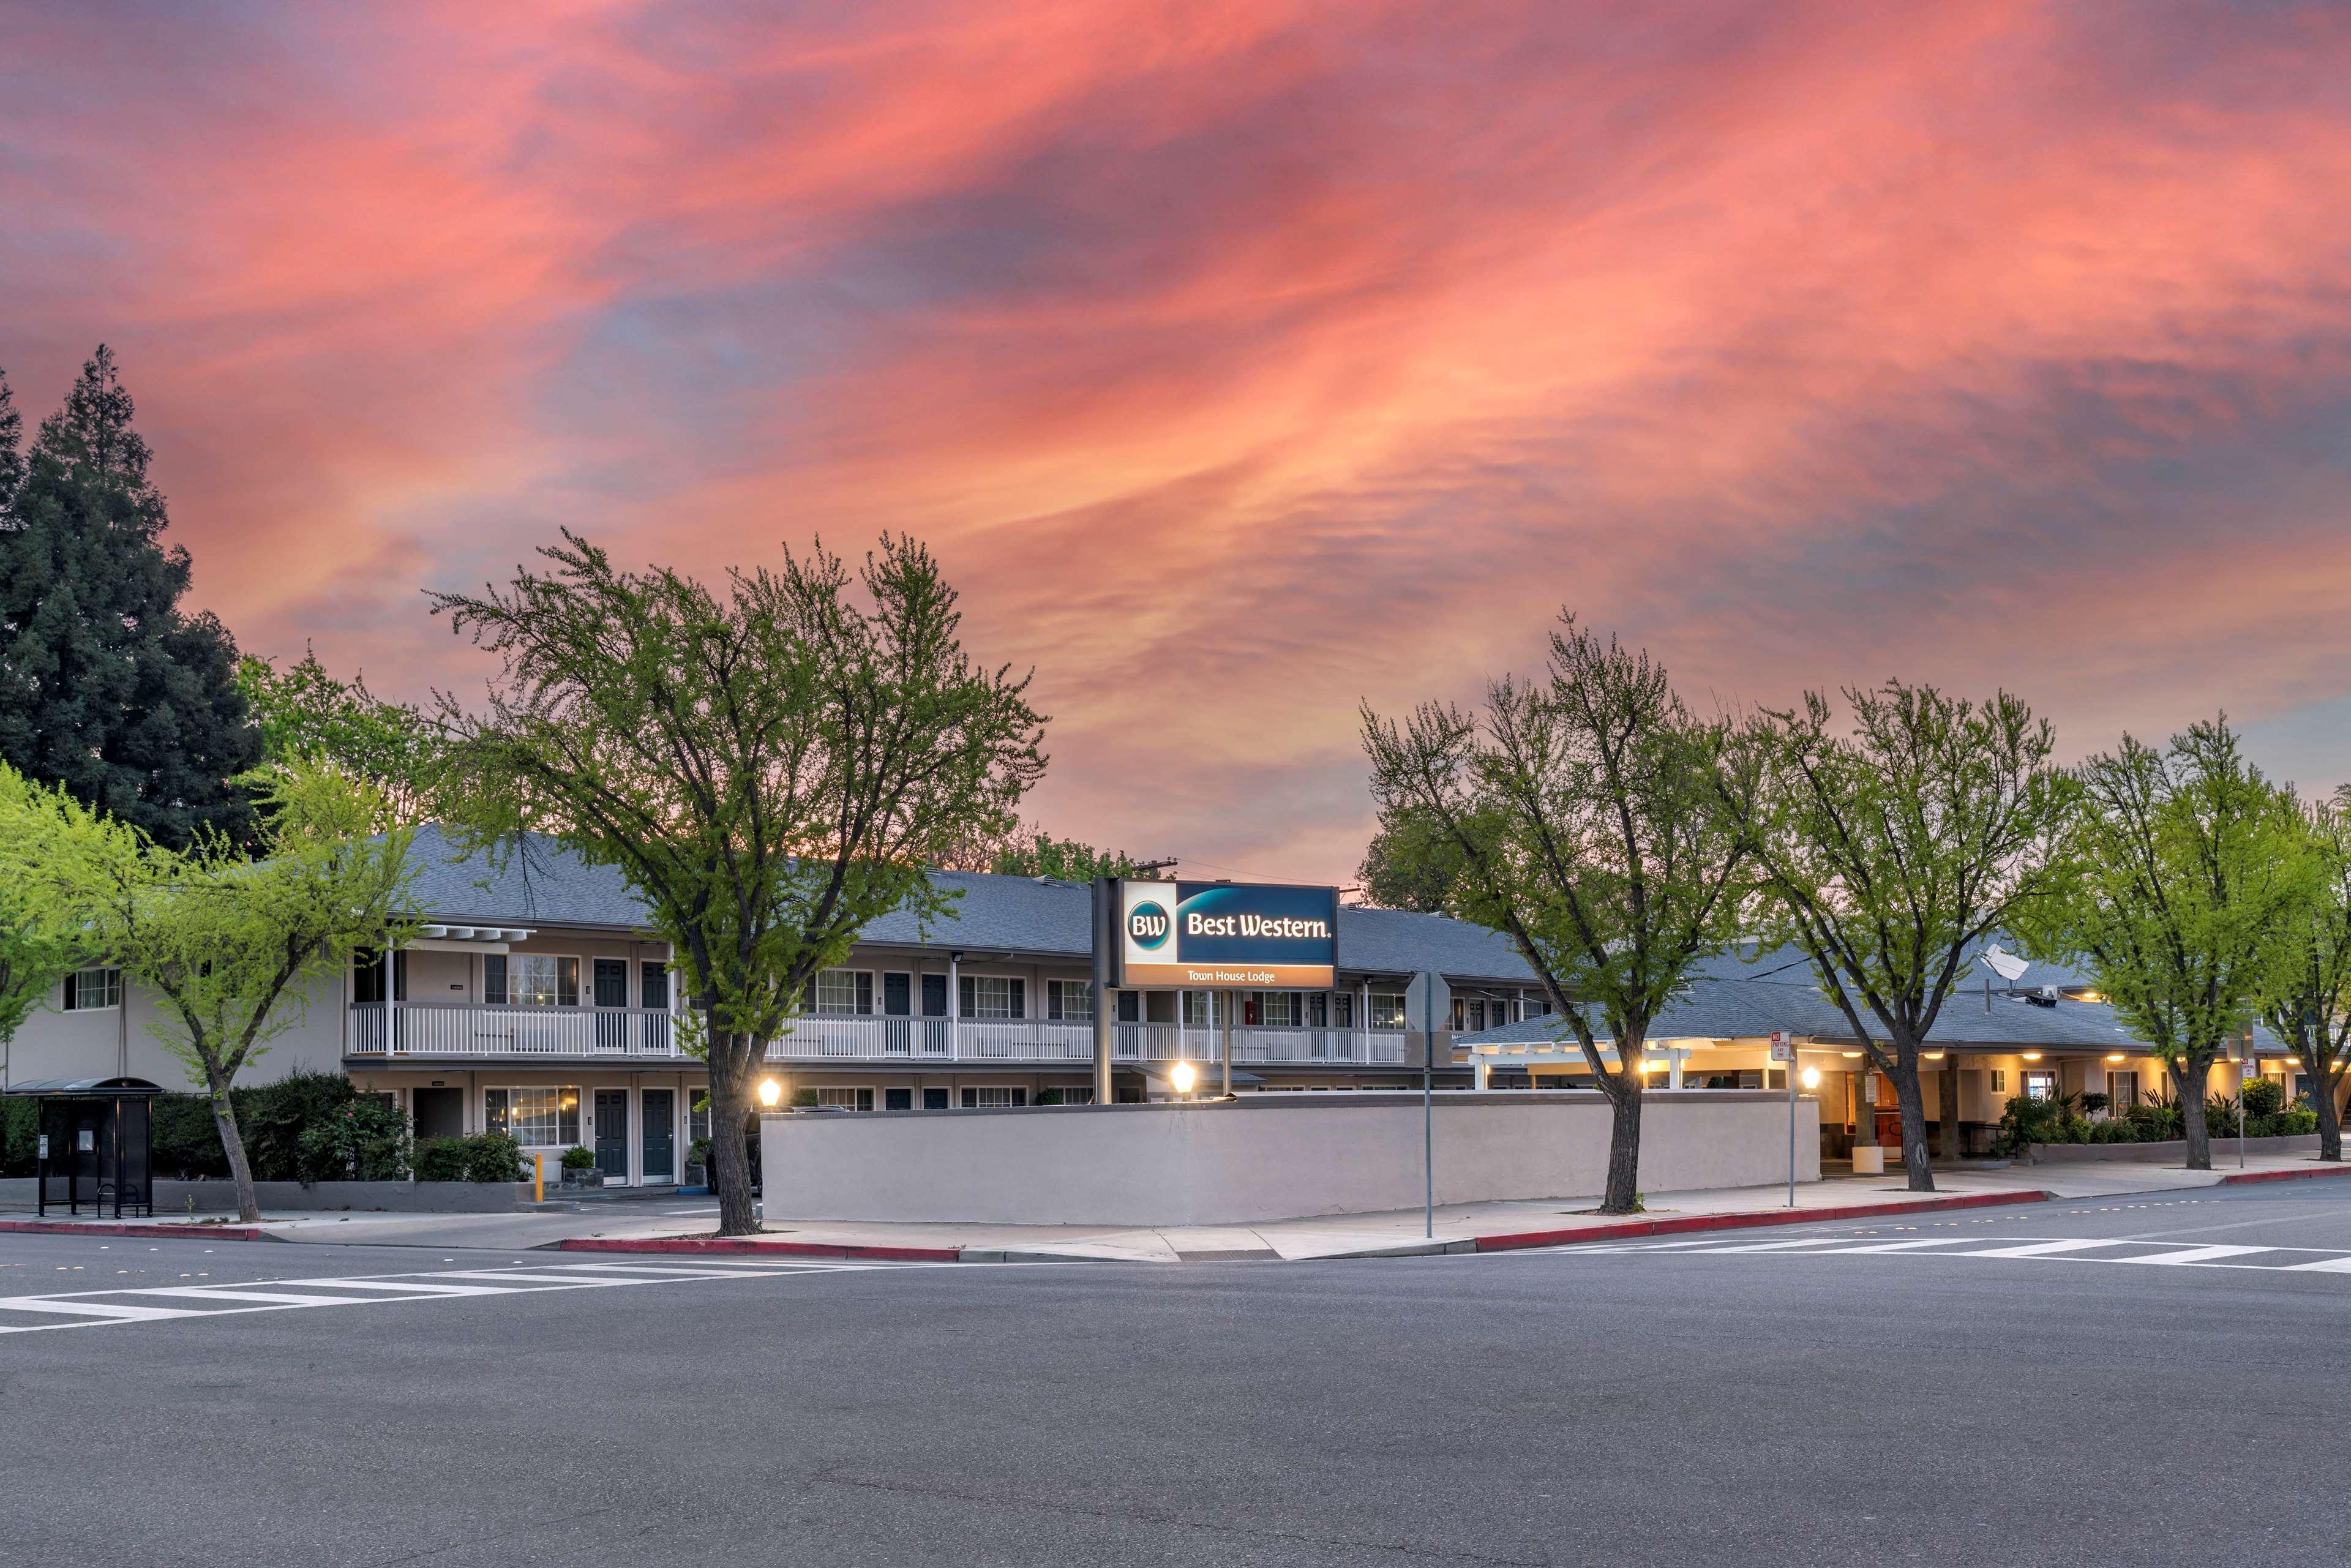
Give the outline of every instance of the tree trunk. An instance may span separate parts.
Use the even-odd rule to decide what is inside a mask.
[[[1621,1069],[1613,1080],[1603,1077],[1612,1105],[1612,1124],[1605,1189],[1599,1212],[1609,1215],[1628,1215],[1641,1211],[1638,1173],[1643,1082],[1636,1068]],[[1638,1059],[1620,1047],[1620,1061],[1629,1063]]]
[[[1907,1190],[1917,1192],[1936,1191],[1928,1154],[1922,1088],[1916,1050],[1897,1047],[1892,1077],[1896,1092]]]
[[[2210,1083],[2210,1056],[2197,1052],[2174,1070],[2176,1090],[2183,1115],[2183,1131],[2187,1147],[2184,1169],[2208,1171],[2212,1168],[2205,1107]]]
[[[745,1129],[752,1113],[752,1052],[757,1044],[743,1035],[714,1035],[710,1054],[711,1176],[720,1202],[719,1235],[729,1237],[756,1235],[762,1229],[754,1198]]]
[[[241,1223],[257,1224],[261,1219],[252,1175],[227,1083],[211,1080],[208,1074],[208,1092],[216,1129],[228,1162]]]
[[[1948,1166],[1959,1158],[1959,1060],[1957,1051],[1947,1051],[1939,1095],[1940,1120],[1942,1139],[1941,1156]]]
[[[2339,1082],[2332,1072],[2311,1071],[2310,1079],[2314,1087],[2311,1098],[2318,1121],[2320,1145],[2318,1160],[2327,1163],[2342,1163],[2341,1120],[2337,1096]]]

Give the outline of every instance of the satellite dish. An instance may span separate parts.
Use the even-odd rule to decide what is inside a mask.
[[[1980,956],[1982,962],[2004,980],[2011,983],[2019,979],[2031,966],[2029,961],[2005,951],[1996,944],[1987,947]]]

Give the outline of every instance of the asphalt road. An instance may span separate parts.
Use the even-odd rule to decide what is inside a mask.
[[[1942,1222],[1722,1233],[1668,1247],[1320,1264],[1037,1265],[726,1270],[723,1279],[678,1278],[592,1255],[0,1237],[0,1358],[7,1439],[1,1563],[39,1564],[1242,1563],[2330,1563],[2351,1560],[2351,1519],[2338,1478],[2351,1302],[2351,1183],[2318,1182],[1960,1214]]]

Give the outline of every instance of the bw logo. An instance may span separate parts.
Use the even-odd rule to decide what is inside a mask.
[[[1155,902],[1146,902],[1134,906],[1127,915],[1128,936],[1137,946],[1147,950],[1156,949],[1165,943],[1172,929],[1172,920],[1164,909]]]

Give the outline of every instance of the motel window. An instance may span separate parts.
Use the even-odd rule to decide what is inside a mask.
[[[571,1146],[580,1143],[580,1092],[576,1086],[534,1087],[491,1088],[485,1091],[485,1118],[487,1130],[507,1132],[524,1146]]]
[[[1025,983],[1019,977],[965,976],[960,977],[961,1016],[973,1019],[1013,1019],[1025,1017]]]
[[[2003,1094],[2007,1092],[2006,1071],[2000,1069],[1991,1069],[1989,1072],[1989,1092],[1994,1094]]]
[[[68,1010],[89,1010],[118,1008],[120,1004],[120,970],[110,967],[99,967],[80,970],[66,977],[63,990],[63,1009]]]
[[[2105,1074],[2111,1111],[2117,1113],[2125,1112],[2138,1103],[2138,1076],[2137,1071],[2110,1071]]]
[[[2058,1073],[2050,1070],[2026,1070],[2022,1075],[2023,1092],[2027,1098],[2035,1101],[2044,1101],[2055,1098],[2058,1092]]]
[[[711,1133],[711,1114],[709,1091],[705,1089],[690,1092],[687,1124],[688,1142],[709,1137]]]
[[[1092,997],[1091,982],[1058,979],[1048,980],[1048,1019],[1073,1021],[1092,1021],[1093,1015]]]
[[[1405,998],[1403,993],[1375,992],[1369,995],[1369,1010],[1370,1025],[1374,1030],[1402,1030],[1405,1029]]]
[[[384,999],[383,988],[384,954],[379,950],[362,950],[353,956],[353,1002],[360,1004],[381,1004]],[[407,999],[407,951],[393,954],[394,1001]],[[500,958],[490,962],[504,962]]]
[[[1080,1087],[1064,1087],[1060,1090],[1062,1103],[1066,1105],[1092,1104],[1094,1092],[1092,1085],[1089,1084]]]
[[[818,1105],[852,1111],[872,1111],[875,1105],[875,1091],[870,1087],[821,1087],[817,1090]]]
[[[1350,1029],[1354,1028],[1354,995],[1348,992],[1338,992],[1331,996],[1332,1021],[1336,1028]]]
[[[485,956],[485,1000],[494,1004],[548,1007],[576,1007],[579,1003],[579,958],[543,955],[512,954]]]
[[[1186,1028],[1211,1028],[1214,1021],[1212,1014],[1213,993],[1203,990],[1189,990],[1182,993],[1182,1022]]]
[[[1526,1018],[1544,1017],[1550,1015],[1552,1010],[1548,998],[1527,998],[1522,1005],[1522,1016]]]
[[[1261,1018],[1265,1027],[1280,1028],[1295,1028],[1301,1023],[1300,996],[1297,992],[1277,991],[1265,993],[1261,998]]]
[[[960,1091],[962,1109],[996,1109],[1026,1107],[1028,1091],[1024,1087],[965,1087]]]
[[[865,1016],[872,1013],[873,978],[871,971],[853,971],[843,968],[829,968],[819,972],[816,984],[815,1010],[820,1016]]]

